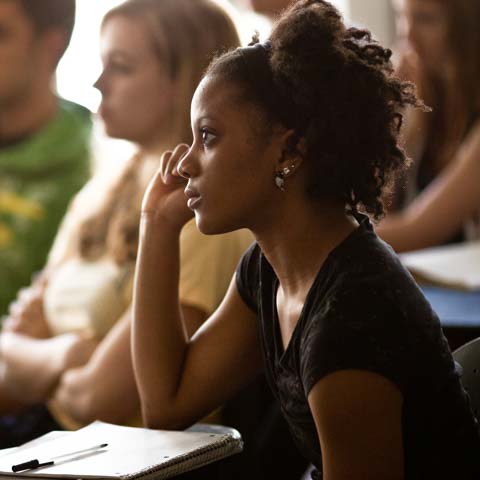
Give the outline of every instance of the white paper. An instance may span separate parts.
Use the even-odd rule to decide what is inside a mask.
[[[435,284],[474,290],[480,289],[480,241],[463,243],[458,245],[452,245],[421,250],[400,255],[402,262],[414,275],[418,275],[422,278]]]

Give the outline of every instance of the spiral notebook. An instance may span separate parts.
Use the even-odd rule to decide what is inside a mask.
[[[183,431],[167,431],[114,425],[98,421],[74,432],[69,432],[59,437],[48,434],[36,440],[33,446],[26,445],[0,456],[0,478],[82,479],[95,479],[100,480],[113,479],[165,479],[203,466],[242,451],[242,441],[239,433],[232,428],[217,426],[207,426],[203,429]],[[11,467],[35,459],[42,463],[54,460],[54,465],[13,473]],[[95,445],[99,447],[107,443],[106,447],[91,449]]]

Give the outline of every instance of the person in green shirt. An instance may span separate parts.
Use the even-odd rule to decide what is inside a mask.
[[[71,198],[82,186],[89,177],[90,112],[85,108],[57,97],[53,89],[56,67],[70,40],[75,17],[75,0],[1,0],[0,5],[0,62],[2,73],[0,77],[0,317],[7,313],[8,307],[20,288],[30,283],[32,274],[42,268],[60,223]]]

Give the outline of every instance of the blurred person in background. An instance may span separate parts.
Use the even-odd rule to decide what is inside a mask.
[[[89,178],[90,114],[85,108],[57,97],[54,88],[55,71],[58,63],[68,45],[74,24],[75,0],[1,0],[0,5],[0,256],[0,317],[7,312],[8,305],[20,288],[29,284],[33,273],[42,268],[61,220],[71,198]]]
[[[408,174],[397,186],[393,209],[377,229],[377,233],[398,251],[413,250],[440,244],[480,238],[480,30],[478,26],[480,19],[480,2],[476,0],[396,0],[394,3],[398,13],[401,42],[398,73],[417,84],[420,96],[432,112],[410,111],[406,121],[406,152],[413,157],[413,165]]]
[[[245,0],[247,4],[251,7],[251,9],[258,13],[266,16],[272,19],[278,15],[279,15],[281,11],[288,7],[294,0]]]
[[[238,35],[232,19],[218,3],[212,0],[128,0],[106,14],[101,32],[101,52],[104,70],[95,84],[103,95],[99,111],[108,136],[130,140],[137,146],[137,153],[106,180],[95,176],[75,199],[58,236],[43,275],[42,287],[18,299],[0,337],[1,364],[3,371],[0,387],[0,406],[3,398],[3,417],[0,423],[1,447],[19,444],[52,429],[73,428],[96,419],[117,423],[139,423],[139,401],[131,364],[130,345],[130,308],[133,272],[136,258],[141,199],[151,177],[158,167],[161,153],[179,143],[191,141],[189,110],[191,98],[202,73],[215,53],[239,45]],[[216,307],[226,290],[240,256],[253,239],[247,230],[210,238],[200,233],[192,220],[183,230],[181,241],[181,286],[182,307],[191,335]]]

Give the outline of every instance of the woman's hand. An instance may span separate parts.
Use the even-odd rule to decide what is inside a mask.
[[[38,339],[47,338],[51,335],[44,313],[43,298],[44,289],[36,285],[20,290],[16,300],[10,306],[9,311],[9,315],[3,323],[3,330],[21,334]]]
[[[184,193],[184,189],[188,181],[180,175],[177,168],[179,162],[187,153],[190,147],[186,144],[180,144],[173,151],[167,151],[162,155],[160,168],[150,182],[143,199],[142,206],[142,218],[146,218],[155,223],[167,223],[179,229],[193,216],[192,212],[187,206],[187,200]]]
[[[98,340],[91,336],[87,336],[72,334],[63,334],[64,337],[71,337],[70,342],[67,342],[67,345],[64,351],[64,355],[62,360],[60,369],[62,372],[66,370],[82,366],[86,364],[95,350],[98,344]]]

